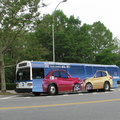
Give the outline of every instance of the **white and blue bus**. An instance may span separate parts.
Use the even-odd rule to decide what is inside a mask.
[[[116,88],[120,82],[120,70],[118,66],[114,65],[109,65],[91,64],[74,63],[70,63],[54,62],[49,62],[31,61],[23,61],[19,63],[18,63],[16,67],[16,77],[15,84],[16,82],[16,87],[15,91],[20,93],[29,92],[42,92],[42,82],[43,78],[47,75],[49,71],[54,70],[65,70],[73,77],[79,77],[83,80],[88,77],[92,77],[97,70],[103,70],[108,71],[108,73],[112,76],[113,80],[113,84],[112,88]]]

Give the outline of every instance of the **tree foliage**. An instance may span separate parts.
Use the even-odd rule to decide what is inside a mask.
[[[55,44],[55,51],[56,61],[61,62],[70,62],[93,63],[97,63],[102,64],[100,63],[109,64],[115,63],[113,62],[112,57],[117,54],[115,54],[114,51],[117,47],[116,45],[116,41],[113,38],[112,34],[109,29],[107,29],[104,25],[104,24],[99,21],[98,22],[94,22],[92,25],[84,24],[81,27],[81,21],[73,16],[71,16],[68,18],[62,11],[58,10],[54,13],[54,20]],[[46,56],[46,60],[51,61],[52,59],[52,44],[53,46],[52,39],[52,21],[53,15],[52,15],[46,14],[48,15],[44,15],[42,19],[38,20],[36,23],[35,33],[36,39],[37,40],[49,51],[49,55]],[[104,57],[104,63],[101,59],[101,55]],[[107,62],[108,57],[111,57],[109,60],[110,61],[112,60],[112,62],[111,62]],[[104,52],[108,55],[102,55]]]
[[[98,63],[98,57],[100,53],[100,56],[103,52],[104,54],[104,51],[108,51],[110,52],[106,52],[106,55],[110,53],[112,54],[110,55],[114,55],[112,53],[115,48],[116,50],[117,45],[116,47],[115,42],[113,38],[112,34],[109,29],[107,29],[104,25],[104,24],[99,21],[98,22],[94,22],[93,25],[92,25],[85,25],[81,26],[86,28],[86,26],[90,27],[88,28],[90,29],[86,29],[87,30],[83,31],[83,36],[87,31],[87,35],[86,35],[81,38],[85,38],[83,37],[87,38],[84,40],[87,40],[88,45],[89,44],[88,48],[90,52],[89,51],[89,55],[91,55],[91,58],[89,59],[93,60],[90,62],[94,63]],[[111,64],[106,61],[105,62],[106,64]],[[100,63],[102,63],[100,59],[99,62]],[[96,57],[97,55],[97,59],[96,61]],[[106,57],[108,56],[103,56]],[[84,43],[85,45],[85,42]]]
[[[34,25],[34,20],[35,22],[38,18],[39,14],[38,10],[39,6],[39,0],[31,0],[33,1],[27,0],[1,0],[0,3],[0,36],[0,68],[1,84],[2,82],[1,90],[4,91],[6,90],[5,81],[5,77],[4,68],[5,68],[4,64],[4,60],[3,58],[5,53],[9,51],[19,40],[21,40],[24,35],[25,35],[26,31],[30,31]]]

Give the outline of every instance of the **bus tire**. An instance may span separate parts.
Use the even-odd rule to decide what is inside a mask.
[[[36,96],[39,96],[40,94],[40,92],[34,92],[32,93]]]
[[[104,91],[110,91],[110,86],[109,82],[105,82],[104,85],[104,89],[103,87]]]
[[[53,85],[55,84],[50,84],[48,87],[48,95],[56,95],[58,93],[57,90],[57,86]]]

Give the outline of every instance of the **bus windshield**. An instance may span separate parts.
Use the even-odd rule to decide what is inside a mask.
[[[17,77],[17,81],[23,81],[30,80],[30,68],[21,68],[23,69],[18,69],[16,79]]]

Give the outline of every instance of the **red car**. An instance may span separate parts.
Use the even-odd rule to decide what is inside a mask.
[[[83,80],[82,80],[79,78],[72,78],[71,75],[64,70],[52,70],[54,71],[50,71],[43,80],[43,85],[42,83],[43,91],[44,92],[45,92],[49,94],[50,95],[55,95],[59,93],[60,92],[73,92],[80,91],[84,89],[84,85]]]

